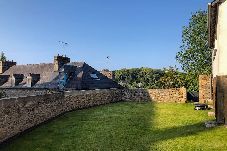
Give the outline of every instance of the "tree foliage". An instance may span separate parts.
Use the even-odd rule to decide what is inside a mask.
[[[6,61],[7,59],[4,52],[2,51],[0,55],[0,61]]]
[[[164,68],[164,75],[160,78],[160,82],[161,88],[179,88],[184,86],[185,88],[186,84],[185,77],[187,75],[183,74],[185,73],[179,72],[177,68],[170,67],[168,68]]]
[[[205,11],[198,11],[192,15],[189,21],[189,25],[183,27],[182,38],[182,40],[181,51],[177,53],[176,58],[176,60],[180,63],[183,70],[187,73],[187,77],[186,80],[189,81],[189,90],[198,90],[198,76],[201,74],[211,74],[212,64],[212,53],[208,46],[208,39],[207,16],[207,12]]]
[[[146,88],[153,89],[172,88],[179,88],[185,86],[186,86],[185,79],[185,74],[181,72],[178,71],[178,69],[171,67],[170,68],[166,68],[162,70],[160,69],[142,68],[124,69],[115,71],[115,75],[116,81],[122,85],[123,86],[129,88]]]

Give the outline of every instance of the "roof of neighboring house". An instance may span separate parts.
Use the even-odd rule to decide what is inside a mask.
[[[116,88],[120,88],[120,87],[117,83],[103,75],[98,71],[93,68],[87,64],[83,62],[72,62],[64,65],[59,71],[60,72],[54,72],[54,65],[53,63],[45,64],[39,64],[21,65],[17,65],[13,66],[3,73],[2,75],[23,74],[24,76],[23,81],[21,81],[19,85],[15,86],[18,87],[26,87],[26,78],[30,73],[35,74],[39,74],[40,78],[38,82],[32,87],[37,88],[58,88],[60,80],[64,78],[66,72],[67,73],[73,73],[72,75],[68,75],[67,83],[64,88],[81,89],[99,89]],[[4,84],[0,87],[11,87],[11,82],[10,80]],[[98,77],[96,78],[95,78],[91,75],[95,75]]]
[[[222,3],[226,1],[227,0],[214,0],[214,1],[208,4],[208,34],[209,32],[208,39],[209,47],[212,48],[214,48],[215,39],[216,31],[217,22],[218,6]]]
[[[59,74],[55,72],[54,73],[54,64],[50,63],[48,64],[39,64],[21,65],[17,65],[10,68],[2,74],[4,75],[21,74],[23,74],[25,77],[29,75],[29,73],[38,74],[40,74],[40,79],[38,83],[37,84],[45,83],[53,80]],[[10,86],[10,82],[8,82],[3,85],[4,86]],[[26,83],[25,79],[21,84],[25,84]]]

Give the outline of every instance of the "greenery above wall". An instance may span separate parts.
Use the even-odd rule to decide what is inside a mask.
[[[188,85],[186,79],[186,74],[178,71],[178,69],[173,67],[169,67],[169,68],[160,69],[142,68],[136,68],[128,69],[116,70],[115,73],[115,78],[118,83],[125,87],[130,88],[143,88],[154,89],[173,88],[187,87]]]

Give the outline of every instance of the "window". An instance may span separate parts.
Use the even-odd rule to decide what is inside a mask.
[[[97,75],[98,74],[93,73],[89,75],[92,77],[91,78],[96,80],[100,80]]]

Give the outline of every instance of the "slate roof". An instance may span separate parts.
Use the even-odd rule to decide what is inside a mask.
[[[21,74],[24,74],[25,77],[29,75],[29,73],[40,74],[40,79],[38,83],[36,84],[39,84],[49,82],[51,81],[58,76],[58,74],[57,72],[53,72],[54,70],[54,64],[50,63],[48,64],[37,64],[21,65],[17,65],[12,67],[3,73],[3,75]],[[10,86],[10,83],[8,82],[3,85],[4,86]],[[22,85],[26,83],[26,79],[24,78],[23,82],[21,83]]]
[[[21,65],[17,65],[10,68],[1,75],[23,74],[24,78],[22,82],[17,86],[15,87],[26,87],[26,78],[30,73],[35,74],[40,74],[40,80],[32,87],[37,88],[47,88],[54,89],[59,87],[59,80],[63,78],[65,66],[69,66],[69,70],[71,65],[75,68],[72,68],[74,74],[70,77],[69,78],[66,85],[65,84],[65,88],[72,89],[101,89],[116,88],[120,88],[120,87],[117,83],[103,75],[98,71],[93,68],[87,64],[83,62],[72,62],[63,66],[59,71],[60,72],[54,72],[54,64],[52,63],[44,64],[37,64]],[[10,87],[11,85],[10,80],[4,84],[0,87]],[[98,80],[91,77],[91,74],[95,74],[98,76]]]

